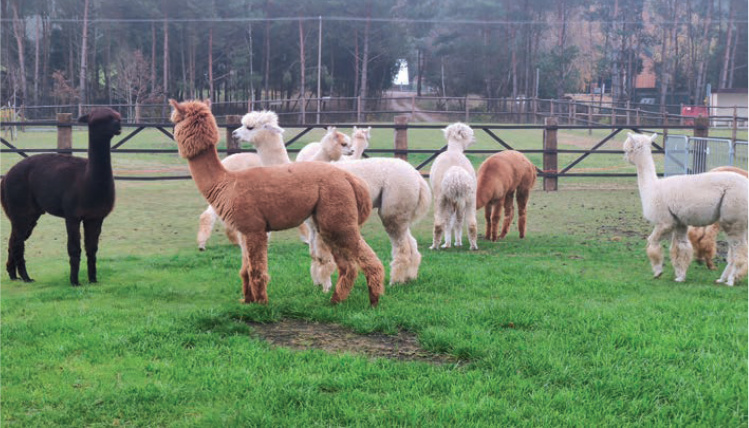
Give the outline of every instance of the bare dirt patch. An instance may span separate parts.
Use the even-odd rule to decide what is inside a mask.
[[[359,335],[346,328],[337,325],[303,321],[299,320],[284,320],[280,322],[268,324],[249,322],[248,324],[255,330],[254,336],[265,340],[273,345],[298,350],[319,349],[336,354],[347,353],[377,358],[386,358],[404,361],[418,361],[436,364],[455,363],[456,359],[446,355],[433,354],[419,347],[417,337],[413,334],[401,331],[396,335],[375,334]]]

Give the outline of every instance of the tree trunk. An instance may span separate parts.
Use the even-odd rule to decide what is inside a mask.
[[[152,48],[151,55],[151,72],[150,76],[151,84],[151,92],[156,93],[157,84],[156,75],[156,35],[155,22],[152,22],[151,27],[152,39],[151,50]]]
[[[213,69],[213,26],[209,30],[209,35],[208,44],[209,42],[208,51],[208,78],[209,88],[208,97],[213,103],[214,99],[214,92]]]
[[[22,97],[22,106],[28,101],[26,97],[27,93],[27,86],[25,65],[24,44],[25,29],[23,20],[19,19],[18,12],[18,5],[15,1],[11,5],[13,12],[13,29],[18,49],[18,55],[20,79],[20,86]]]
[[[168,97],[169,91],[169,84],[168,86],[169,78],[169,37],[168,18],[166,6],[166,1],[162,4],[164,5],[163,42],[163,65],[162,63],[163,71],[163,76],[162,80],[163,86],[163,93]]]
[[[726,39],[725,49],[723,59],[719,83],[719,88],[728,88],[728,80],[730,64],[730,60],[732,48],[734,25],[732,21],[734,14],[734,5],[735,1],[729,0],[729,9]]]
[[[83,116],[83,106],[87,101],[86,83],[87,65],[87,61],[88,29],[88,22],[89,0],[84,0],[84,11],[82,35],[81,54],[79,77],[79,94],[80,92],[78,112],[79,116]]]
[[[35,39],[35,51],[34,74],[34,104],[39,106],[39,84],[40,54],[40,35],[41,19],[41,15],[37,16],[37,21]]]
[[[359,96],[360,76],[360,60],[359,51],[358,32],[358,28],[355,28],[354,33],[354,86],[354,96]]]
[[[361,78],[360,93],[363,100],[365,100],[367,96],[367,87],[368,83],[367,80],[369,56],[369,40],[371,24],[371,3],[367,3],[367,8],[364,39],[363,44],[363,53],[361,70]]]
[[[262,96],[267,100],[271,94],[269,93],[270,85],[270,21],[266,19],[265,26],[264,49],[264,59],[265,63],[264,72],[264,90],[265,94]],[[266,2],[266,17],[268,8],[270,2]],[[269,108],[270,106],[269,102],[266,102],[266,108]]]
[[[306,123],[306,107],[305,103],[306,85],[305,72],[306,68],[305,55],[305,50],[303,20],[300,18],[298,22],[299,32],[299,36],[300,74],[300,101],[301,123]]]

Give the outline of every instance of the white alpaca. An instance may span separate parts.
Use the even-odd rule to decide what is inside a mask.
[[[255,111],[247,114],[241,120],[242,126],[233,132],[233,137],[242,141],[250,142],[257,149],[257,154],[251,153],[239,153],[227,157],[221,162],[227,170],[239,170],[252,167],[291,163],[281,136],[284,130],[278,126],[278,117],[273,111]],[[201,251],[205,250],[206,241],[210,238],[213,227],[218,217],[213,207],[209,205],[200,217],[197,237],[198,247]],[[226,234],[232,243],[237,244],[236,233],[230,228],[226,228]]]
[[[353,149],[353,153],[350,155],[346,155],[342,156],[341,161],[357,160],[362,158],[364,151],[368,148],[371,137],[371,127],[363,128],[358,128],[354,125],[352,132],[351,138]]]
[[[421,259],[416,240],[411,234],[410,227],[428,212],[431,201],[431,194],[428,183],[415,168],[403,160],[391,158],[371,158],[359,160],[333,163],[338,167],[354,174],[368,185],[373,206],[378,210],[378,214],[391,242],[391,260],[390,284],[404,283],[417,278]],[[311,275],[314,283],[321,285],[326,293],[331,287],[331,275],[335,269],[331,253],[318,239],[312,237],[310,246],[312,258]]]
[[[296,162],[307,161],[318,161],[325,162],[338,161],[343,155],[350,156],[353,152],[353,148],[351,142],[351,138],[344,134],[337,131],[335,127],[328,127],[325,135],[320,142],[315,142],[307,144],[297,155]]]
[[[644,217],[656,226],[647,241],[647,253],[650,260],[655,278],[659,278],[663,270],[663,257],[660,241],[671,233],[671,260],[674,267],[676,281],[680,282],[685,280],[687,270],[692,258],[692,247],[687,237],[687,226],[705,226],[718,222],[726,234],[729,245],[728,264],[717,282],[732,286],[737,278],[747,269],[747,180],[739,175],[731,172],[712,172],[704,174],[675,176],[658,179],[650,148],[657,135],[649,136],[629,133],[623,147],[626,160],[637,167],[638,183]]]
[[[475,141],[473,130],[465,124],[459,122],[446,127],[443,131],[444,135],[448,142],[448,148],[436,158],[430,172],[430,181],[434,198],[434,219],[433,242],[429,249],[438,249],[444,232],[445,241],[442,247],[448,249],[451,245],[451,231],[455,236],[455,246],[462,246],[462,233],[463,223],[467,219],[470,250],[477,250],[476,189],[476,173],[471,163],[463,152],[468,147]]]

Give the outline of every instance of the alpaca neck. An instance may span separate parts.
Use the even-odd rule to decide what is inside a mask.
[[[91,180],[100,183],[104,180],[111,180],[113,175],[112,171],[110,146],[112,135],[103,136],[95,135],[90,135],[87,154],[88,152],[87,174]]]
[[[365,138],[361,137],[356,139],[355,139],[354,143],[355,151],[352,157],[356,159],[361,159],[364,151],[367,146],[367,141]]]
[[[635,160],[635,164],[637,168],[638,184],[640,194],[643,205],[647,204],[658,180],[652,155],[649,151],[645,151],[640,153]]]
[[[286,164],[291,162],[282,139],[276,136],[272,136],[272,141],[256,146],[257,153],[260,158],[263,165],[271,165]]]
[[[313,161],[327,162],[336,161],[340,159],[340,152],[337,157],[334,153],[330,153],[323,145],[315,154],[310,160]]]
[[[215,146],[200,153],[194,157],[188,160],[190,172],[199,190],[209,203],[213,204],[218,194],[217,189],[222,188],[221,184],[226,182],[228,173],[220,161]]]
[[[447,147],[447,151],[450,152],[464,153],[464,147],[461,143],[454,141],[448,141]]]

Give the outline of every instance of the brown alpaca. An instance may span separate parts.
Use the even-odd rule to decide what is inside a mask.
[[[718,222],[711,225],[702,227],[696,227],[690,226],[688,229],[688,237],[694,250],[694,258],[699,263],[705,262],[706,267],[710,270],[716,270],[713,260],[717,252],[716,241],[720,228]],[[716,167],[708,172],[733,172],[749,178],[746,170],[730,166]]]
[[[227,171],[219,160],[216,147],[219,137],[218,129],[208,102],[169,100],[174,109],[171,118],[180,155],[188,160],[191,174],[199,190],[227,225],[241,232],[243,260],[240,275],[243,284],[244,302],[267,303],[267,257],[268,231],[284,230],[298,226],[311,215],[320,235],[331,250],[340,273],[331,302],[335,304],[346,299],[352,288],[358,272],[357,266],[363,270],[366,277],[371,306],[376,306],[384,290],[384,269],[382,263],[361,236],[359,229],[371,212],[372,207],[367,186],[355,176],[331,165],[315,162],[252,168],[240,171]]]
[[[524,238],[526,231],[527,209],[530,193],[536,181],[536,168],[522,153],[511,150],[506,150],[491,156],[482,163],[478,172],[477,199],[476,208],[479,209],[485,206],[486,232],[485,238],[495,242],[498,238],[498,224],[503,206],[505,211],[504,223],[499,238],[504,238],[508,232],[514,214],[513,197],[516,196],[518,208],[518,226],[520,238]]]

